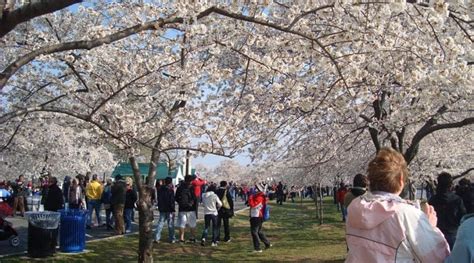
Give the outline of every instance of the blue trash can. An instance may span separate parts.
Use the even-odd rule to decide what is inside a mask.
[[[84,250],[86,237],[85,238],[86,224],[87,214],[87,210],[71,209],[66,210],[58,210],[61,214],[60,229],[60,250],[63,252],[81,252]]]

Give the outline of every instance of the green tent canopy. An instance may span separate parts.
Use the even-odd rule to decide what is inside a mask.
[[[170,171],[169,172],[168,164],[164,162],[157,164],[155,179],[158,180],[163,180],[168,176],[174,179],[178,177],[183,174],[184,167],[182,164],[178,164],[178,166]],[[130,163],[126,162],[119,162],[112,173],[113,178],[120,174],[124,177],[133,177],[133,170]],[[148,175],[149,167],[149,163],[138,163],[141,176],[144,178]],[[192,169],[192,175],[196,174],[195,173],[195,169]]]

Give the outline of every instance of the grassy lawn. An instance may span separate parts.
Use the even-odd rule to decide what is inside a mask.
[[[265,223],[263,228],[269,240],[273,243],[273,247],[261,253],[252,253],[253,249],[248,218],[248,210],[242,211],[231,219],[231,229],[232,243],[220,243],[218,247],[211,247],[209,243],[205,248],[198,243],[194,244],[169,244],[165,242],[154,245],[154,261],[272,261],[343,262],[346,252],[344,229],[340,214],[336,211],[335,207],[328,198],[325,202],[325,224],[319,226],[315,216],[316,212],[314,205],[310,200],[306,200],[302,203],[286,203],[282,206],[278,206],[271,201],[271,220]],[[43,261],[66,262],[100,262],[108,260],[112,262],[136,262],[136,249],[138,245],[138,239],[135,235],[87,243],[86,248],[89,252],[80,254],[58,254]],[[23,256],[0,259],[1,262],[21,262],[36,261]],[[199,222],[198,227],[199,237],[204,222]],[[165,226],[161,236],[167,238],[167,231]]]

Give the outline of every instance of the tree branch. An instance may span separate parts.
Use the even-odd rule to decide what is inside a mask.
[[[418,152],[419,144],[423,138],[432,133],[439,130],[446,129],[457,128],[469,125],[474,124],[474,117],[470,117],[457,122],[440,124],[437,124],[437,121],[441,115],[442,115],[448,110],[447,106],[443,105],[443,106],[439,108],[437,112],[421,127],[414,136],[412,140],[410,145],[404,154],[405,159],[408,165],[412,161]]]
[[[0,20],[0,38],[4,37],[8,33],[14,29],[18,24],[25,22],[37,17],[63,9],[74,4],[82,2],[82,0],[38,0],[22,6],[10,12],[8,11],[0,10],[0,12],[4,12]]]
[[[472,171],[474,170],[474,167],[470,168],[458,175],[454,176],[453,175],[453,180],[455,180],[463,177],[467,175]]]

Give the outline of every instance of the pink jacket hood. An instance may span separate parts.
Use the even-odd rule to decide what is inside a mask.
[[[400,202],[404,202],[404,200],[397,196],[392,194],[385,193],[382,198],[375,198],[373,194],[368,193],[358,198],[362,198],[360,202],[351,202],[348,208],[348,212],[347,225],[355,228],[362,229],[371,229],[379,225],[388,219],[391,218],[396,211],[397,205],[395,201]]]

